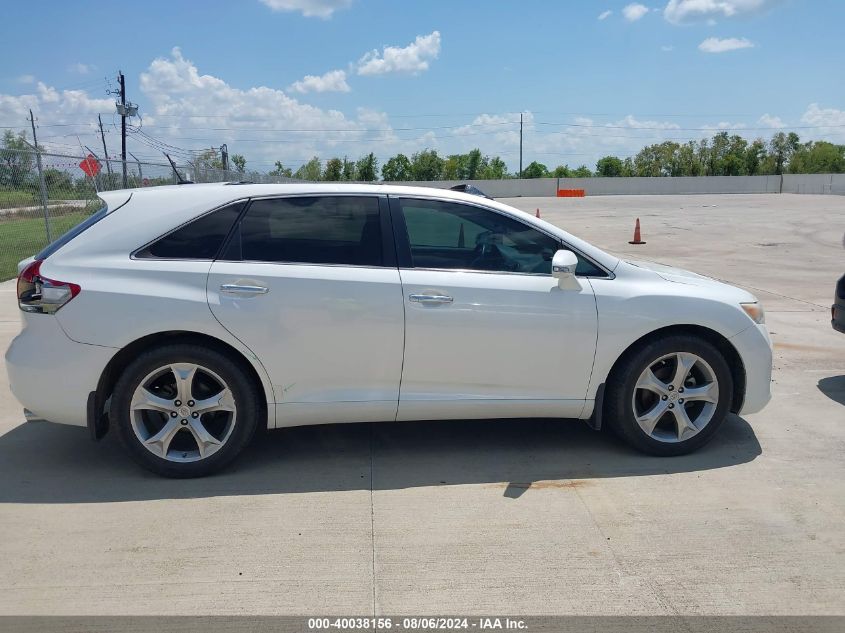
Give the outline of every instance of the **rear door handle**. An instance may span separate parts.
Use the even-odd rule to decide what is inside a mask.
[[[447,304],[453,302],[453,297],[446,295],[411,294],[408,299],[412,302],[427,304]]]
[[[269,292],[269,288],[263,286],[253,285],[227,284],[222,284],[220,287],[220,293],[242,296],[247,296],[267,294]]]

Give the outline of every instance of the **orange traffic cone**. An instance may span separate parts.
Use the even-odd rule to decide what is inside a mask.
[[[641,239],[640,219],[638,217],[636,220],[633,239],[632,241],[629,241],[629,244],[640,245],[647,243]]]
[[[537,208],[536,211],[535,216],[536,218],[540,218],[541,217],[539,208]]]

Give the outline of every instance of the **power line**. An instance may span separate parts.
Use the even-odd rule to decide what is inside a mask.
[[[749,131],[780,130],[813,129],[837,127],[845,127],[845,125],[799,126],[759,127],[753,127],[731,128],[726,129],[709,127],[699,128],[693,128],[650,126],[624,126],[604,124],[584,124],[557,122],[535,122],[534,125],[555,126],[560,126],[582,128],[616,129],[637,130],[656,130],[679,131],[705,131],[710,132],[733,131]]]
[[[244,127],[192,127],[146,124],[147,128],[170,129],[177,127],[182,130],[223,131],[245,131],[268,132],[299,133],[319,133],[330,132],[334,133],[343,132],[348,133],[406,131],[427,131],[445,129],[455,129],[471,127],[481,127],[499,125],[516,125],[518,121],[512,122],[503,122],[476,124],[470,124],[446,126],[410,127],[366,128],[342,128],[338,129],[324,128],[309,129],[305,128],[266,128]]]

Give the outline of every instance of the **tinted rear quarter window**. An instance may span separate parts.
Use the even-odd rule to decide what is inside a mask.
[[[44,260],[88,229],[103,218],[108,214],[108,207],[103,207],[52,242],[35,256],[35,260]]]
[[[243,208],[245,201],[239,201],[206,214],[184,225],[159,239],[138,253],[136,257],[147,258],[178,259],[214,259]]]
[[[379,217],[379,203],[376,197],[354,196],[305,196],[285,198],[254,200],[245,214],[226,254],[225,259],[241,259],[251,261],[323,264],[367,265],[377,266],[382,264],[382,242]]]

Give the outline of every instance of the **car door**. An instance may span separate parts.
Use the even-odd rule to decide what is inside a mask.
[[[276,392],[276,426],[332,422],[393,420],[396,414],[403,349],[404,322],[401,289],[386,198],[377,196],[323,195],[301,195],[251,200],[220,257],[212,264],[206,287],[210,308],[220,323],[252,350],[268,372]]]
[[[551,274],[551,257],[562,246],[559,240],[501,211],[464,202],[408,197],[390,198],[406,314],[405,348],[398,420],[536,416],[577,417],[583,408],[596,347],[597,319],[595,298],[589,280],[584,277],[571,287],[562,288]],[[582,272],[601,271],[585,259]]]

